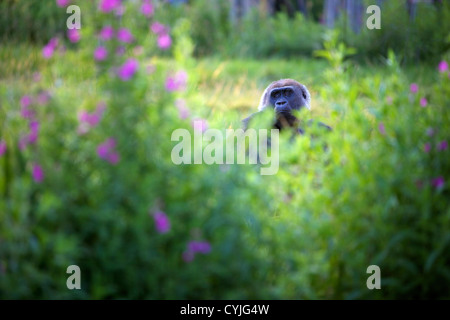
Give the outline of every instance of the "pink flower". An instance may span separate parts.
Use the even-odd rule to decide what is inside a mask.
[[[441,175],[440,177],[434,178],[432,181],[432,186],[433,186],[438,189],[439,188],[443,187],[443,186],[445,182],[443,177]]]
[[[162,24],[158,22],[153,22],[150,28],[152,32],[158,35],[162,34],[167,33],[166,27]]]
[[[34,165],[33,163],[32,174],[33,178],[36,183],[38,183],[42,182],[43,178],[44,178],[44,174],[42,169],[41,166],[35,163]]]
[[[50,97],[50,95],[48,91],[43,91],[39,93],[37,99],[38,104],[42,105],[46,105],[49,101]]]
[[[380,122],[378,126],[379,132],[383,135],[387,134],[386,133],[384,124],[381,122]]]
[[[170,48],[171,44],[171,37],[167,34],[161,34],[160,36],[159,34],[157,41],[158,47],[162,49],[162,50],[166,50],[166,49]]]
[[[57,6],[61,7],[65,7],[68,6],[69,2],[70,4],[70,0],[56,0],[56,2]]]
[[[0,156],[1,156],[6,152],[7,148],[6,142],[3,140],[1,140],[0,143]]]
[[[34,117],[34,111],[29,109],[29,107],[32,101],[30,96],[26,95],[22,97],[20,101],[21,107],[21,116],[24,118],[29,119]]]
[[[100,4],[99,8],[101,12],[107,13],[112,11],[122,5],[120,0],[100,0]]]
[[[109,26],[104,26],[106,27],[103,27],[99,34],[100,39],[106,41],[111,40],[114,35],[114,31],[113,27]]]
[[[22,108],[26,108],[30,105],[32,101],[30,96],[29,95],[25,95],[21,98],[20,103]]]
[[[448,69],[448,63],[444,60],[440,62],[438,68],[439,72],[442,73],[446,72]]]
[[[94,59],[97,61],[102,61],[106,59],[108,54],[108,52],[106,48],[102,46],[100,46],[96,48],[94,52]]]
[[[48,59],[52,57],[54,52],[54,48],[50,46],[46,45],[46,47],[45,45],[42,51],[42,54],[45,59]]]
[[[139,66],[137,60],[133,59],[129,59],[119,68],[118,72],[118,76],[124,81],[126,81],[130,80],[137,71]]]
[[[117,16],[121,16],[123,15],[125,11],[125,8],[122,4],[118,6],[115,10],[115,15]]]
[[[439,151],[443,151],[447,149],[448,148],[448,144],[447,141],[441,141],[438,145],[438,149]]]
[[[181,119],[185,119],[188,118],[189,114],[189,111],[186,105],[186,103],[184,99],[177,99],[175,102],[175,104],[179,112],[179,116]]]
[[[54,38],[56,37],[52,38],[51,38],[48,44],[50,46],[53,48],[56,48],[58,46],[59,42],[58,38]]]
[[[423,96],[420,100],[420,104],[422,107],[426,107],[428,103],[427,99],[424,97]]]
[[[32,144],[36,142],[38,137],[39,129],[39,122],[37,121],[31,121],[29,125],[30,129],[30,133],[28,136],[28,143]]]
[[[51,58],[53,55],[54,51],[58,44],[58,39],[56,38],[52,38],[47,45],[43,47],[42,53],[44,58],[47,59]]]
[[[195,253],[199,253],[206,254],[210,252],[211,250],[211,246],[208,242],[204,241],[190,241],[188,245],[188,250]]]
[[[426,143],[424,146],[424,152],[426,153],[430,152],[431,148],[431,144],[430,143]]]
[[[144,2],[141,6],[140,11],[141,9],[141,13],[147,17],[149,17],[153,15],[154,11],[153,5],[152,4],[148,2]]]
[[[417,84],[415,83],[414,83],[410,85],[410,90],[412,93],[416,93],[418,92],[418,88],[419,88]]]
[[[69,29],[67,32],[68,39],[73,43],[75,43],[79,41],[80,39],[80,34],[78,30],[76,29]]]
[[[100,144],[97,148],[97,153],[99,157],[105,160],[106,160],[112,164],[117,164],[119,160],[119,155],[114,149],[116,145],[116,141],[112,138],[108,138],[104,143]]]
[[[166,82],[166,90],[170,92],[177,91],[181,91],[186,89],[188,74],[184,71],[177,71],[174,76],[171,76],[167,77]]]
[[[206,131],[208,127],[208,124],[206,120],[202,119],[195,119],[194,121],[193,119],[192,125],[195,131],[197,131],[202,132],[202,133]]]
[[[116,152],[111,152],[107,157],[107,161],[114,165],[118,163],[120,159],[120,157],[118,153]]]
[[[101,119],[103,115],[103,113],[106,108],[106,107],[103,103],[99,103],[96,110],[92,113],[91,114],[84,110],[80,111],[78,115],[78,118],[82,126],[80,127],[81,133],[86,133],[89,129],[89,127],[94,127],[98,124]],[[85,125],[87,124],[88,126]]]
[[[166,233],[169,231],[171,226],[170,221],[168,217],[165,213],[161,211],[158,211],[153,214],[153,215],[157,232],[161,234]]]
[[[191,262],[195,258],[195,254],[199,253],[203,254],[207,254],[211,252],[211,246],[208,242],[204,241],[191,241],[187,244],[187,248],[185,252],[184,250],[183,256],[183,260],[186,262]]]
[[[133,35],[131,33],[128,29],[124,28],[120,28],[117,32],[117,38],[120,42],[127,43],[131,43],[134,39]]]

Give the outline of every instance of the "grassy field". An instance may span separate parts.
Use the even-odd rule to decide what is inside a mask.
[[[345,59],[338,45],[329,48],[331,59],[299,58],[290,60],[228,60],[221,58],[196,59],[184,52],[186,39],[183,34],[174,37],[173,56],[163,55],[154,49],[127,47],[124,56],[115,57],[101,65],[92,58],[96,42],[88,37],[94,31],[88,30],[85,45],[71,45],[47,60],[42,57],[42,48],[21,44],[8,44],[0,47],[0,139],[8,146],[0,158],[0,238],[1,298],[57,298],[102,299],[106,298],[195,299],[281,299],[448,298],[450,228],[448,140],[450,120],[448,71],[439,71],[436,65],[401,66],[393,54],[384,64],[358,65]],[[325,134],[312,128],[309,134],[292,140],[289,134],[281,134],[280,170],[275,176],[261,176],[254,166],[197,165],[175,166],[170,157],[174,142],[169,139],[177,127],[193,131],[191,120],[202,117],[212,129],[239,128],[241,119],[255,111],[264,88],[272,81],[281,78],[294,78],[308,86],[312,96],[312,111],[300,114],[301,120],[314,118],[333,126],[333,132]],[[76,292],[66,289],[66,267],[78,264],[83,272],[83,289]],[[139,60],[139,68],[129,81],[121,81],[113,69],[125,61],[125,56]],[[167,77],[180,69],[189,75],[186,89],[172,91],[166,86]],[[81,112],[96,113],[101,102],[107,106],[99,122],[82,132]],[[382,271],[381,290],[369,290],[366,285],[369,265],[379,265]],[[109,140],[120,157],[112,161],[99,151]],[[38,125],[38,139],[20,148],[21,139],[32,133]],[[189,117],[180,116],[176,106],[180,99],[186,102]],[[169,232],[159,226],[170,221]],[[40,101],[42,92],[49,100]]]

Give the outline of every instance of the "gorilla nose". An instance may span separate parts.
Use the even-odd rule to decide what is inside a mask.
[[[276,106],[280,106],[280,107],[285,105],[287,102],[288,101],[283,100],[282,101],[278,101],[276,102]]]

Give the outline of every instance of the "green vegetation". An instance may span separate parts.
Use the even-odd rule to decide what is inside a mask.
[[[288,49],[276,57],[261,58],[274,52],[263,46],[259,60],[245,55],[226,59],[216,55],[196,59],[194,52],[199,53],[191,19],[182,18],[182,6],[166,12],[159,6],[152,17],[144,17],[130,1],[121,20],[109,13],[93,12],[83,22],[80,42],[72,43],[61,36],[51,58],[44,59],[40,43],[10,41],[0,48],[0,299],[449,299],[447,284],[450,280],[450,217],[449,160],[450,80],[448,68],[433,61],[406,67],[392,50],[384,60],[361,65],[348,58],[353,51],[340,40],[340,33],[324,33],[319,25],[320,47]],[[307,85],[312,95],[312,110],[299,113],[302,123],[313,117],[334,127],[327,135],[314,129],[294,139],[285,131],[280,136],[280,170],[275,176],[261,176],[258,165],[176,165],[171,161],[172,132],[181,127],[193,132],[192,120],[203,118],[211,129],[240,128],[242,119],[256,110],[261,93],[271,80],[291,77]],[[135,39],[129,44],[116,39],[100,42],[96,35],[106,25],[129,30]],[[170,25],[171,49],[164,50],[156,44],[160,35],[149,31],[149,25],[157,21]],[[81,291],[66,288],[67,266],[78,265],[81,270]],[[366,286],[368,265],[381,267],[381,290],[369,290]],[[101,44],[109,53],[104,60],[94,58],[94,53]],[[314,49],[316,56],[294,55],[298,49],[302,54]],[[450,61],[448,54],[440,56],[439,61]],[[299,17],[291,23],[302,29]],[[170,85],[168,79],[173,77],[179,86]]]

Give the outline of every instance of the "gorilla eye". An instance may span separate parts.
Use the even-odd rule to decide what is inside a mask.
[[[284,92],[284,93],[286,97],[290,97],[293,93],[293,90],[291,89],[286,89]]]
[[[280,96],[280,92],[278,91],[274,91],[276,92],[272,92],[271,96],[273,97],[271,98],[279,98]]]

